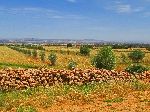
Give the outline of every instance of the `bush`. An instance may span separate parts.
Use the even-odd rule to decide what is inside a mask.
[[[43,51],[41,51],[40,54],[41,61],[45,61],[45,52]]]
[[[80,54],[85,55],[86,56],[90,54],[90,47],[89,49],[88,45],[82,45],[80,48]]]
[[[128,54],[128,56],[132,61],[134,63],[138,63],[145,57],[145,53],[143,51],[139,50],[136,50],[132,51],[132,52]]]
[[[37,51],[34,49],[32,52],[32,56],[35,58],[37,58]]]
[[[71,44],[73,43],[68,43],[67,46],[67,48],[70,47],[74,46]]]
[[[55,65],[57,58],[56,54],[52,53],[51,52],[48,58],[50,60],[51,64],[51,65]]]
[[[71,70],[75,69],[77,65],[78,64],[74,61],[69,61],[68,65],[68,69]]]
[[[149,70],[148,68],[142,65],[138,64],[134,64],[129,66],[124,70],[126,71],[133,74],[137,73],[141,73]]]
[[[97,68],[102,69],[103,68],[104,69],[111,70],[115,67],[116,61],[116,60],[113,50],[112,52],[112,48],[109,46],[105,47],[103,47],[94,58],[93,57],[92,64]]]

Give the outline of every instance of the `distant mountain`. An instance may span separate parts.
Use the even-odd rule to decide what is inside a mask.
[[[29,38],[25,38],[21,39],[0,39],[0,43],[29,43],[33,44],[31,43],[36,44],[48,43],[53,44],[65,44],[69,43],[80,44],[117,44],[121,43],[121,44],[126,43],[133,44],[131,43],[136,43],[145,44],[143,43],[147,44],[150,44],[150,42],[133,41],[127,41],[121,42],[117,41],[119,42],[115,41],[106,41],[102,40],[90,39],[77,39],[79,40],[73,39],[45,39]]]
[[[6,39],[0,39],[0,43],[9,43],[10,41]]]
[[[99,43],[106,42],[102,40],[87,39],[80,40],[78,39],[79,40],[71,39],[43,39],[29,38],[25,38],[23,39],[15,39],[10,41],[12,41],[20,43],[48,43],[55,44],[53,43],[58,44],[65,44],[69,43],[84,44],[88,44]]]

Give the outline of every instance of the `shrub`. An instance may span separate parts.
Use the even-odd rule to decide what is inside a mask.
[[[50,60],[51,64],[51,65],[55,65],[57,58],[56,54],[52,53],[51,52],[48,58]]]
[[[145,53],[143,51],[139,50],[136,50],[132,51],[132,52],[128,54],[128,56],[132,61],[133,63],[137,63],[141,61],[145,56]]]
[[[89,49],[88,45],[82,45],[80,48],[80,54],[85,55],[86,56],[90,54],[90,47]]]
[[[32,52],[32,56],[35,58],[37,58],[37,51],[34,49]]]
[[[71,70],[75,69],[77,65],[78,64],[74,61],[69,61],[68,65],[68,69]]]
[[[70,47],[74,46],[71,44],[73,43],[68,43],[67,46],[67,48]]]
[[[112,52],[112,48],[109,46],[105,47],[103,47],[93,59],[92,62],[93,66],[94,64],[96,68],[102,69],[103,68],[104,69],[111,70],[115,67],[116,61],[116,60],[113,50]]]
[[[124,70],[126,71],[133,74],[137,73],[141,73],[149,70],[148,68],[142,65],[138,64],[133,64],[129,66]]]
[[[41,51],[40,54],[41,61],[45,61],[45,52],[43,51]]]

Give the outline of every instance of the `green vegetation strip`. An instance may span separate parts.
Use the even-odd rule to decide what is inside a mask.
[[[0,63],[0,68],[10,67],[14,67],[19,68],[19,67],[24,68],[39,68],[37,66],[31,65],[26,65],[28,64],[25,65],[21,64],[7,63]]]
[[[120,97],[119,97],[112,99],[107,99],[103,101],[109,103],[114,103],[123,102],[124,99]]]

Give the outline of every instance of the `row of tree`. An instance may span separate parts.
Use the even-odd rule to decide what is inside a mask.
[[[22,53],[28,56],[31,56],[36,59],[38,58],[38,53],[36,49],[30,50],[31,49],[26,49],[15,46],[7,46],[10,48],[17,51]],[[52,53],[50,53],[48,57],[49,61],[50,59],[51,65],[55,65],[57,57],[56,58],[56,54]],[[43,61],[44,62],[46,58],[46,55],[44,50],[40,50],[39,56],[42,62]]]
[[[149,49],[150,48],[150,44],[138,43],[106,43],[102,44],[95,44],[92,46],[97,47],[111,46],[113,50],[114,49],[123,49],[136,48],[144,48]]]
[[[38,57],[38,53],[37,50],[33,49],[33,50],[21,48],[16,46],[7,46],[10,48],[17,51],[22,53],[28,56],[32,56],[33,58],[37,58]],[[44,52],[44,54],[45,54],[45,53]],[[41,57],[41,59],[42,59],[42,58]]]
[[[29,56],[33,55],[32,54],[31,50],[21,48],[14,46],[7,46],[10,48],[17,51]]]
[[[12,45],[8,45],[8,46],[12,46],[17,47],[30,49],[41,50],[45,50],[45,48],[41,45],[27,44],[16,44],[14,45],[13,43]]]

